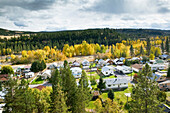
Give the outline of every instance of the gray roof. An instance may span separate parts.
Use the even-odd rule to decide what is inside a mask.
[[[118,78],[112,78],[110,79],[105,79],[103,80],[107,83],[105,84],[117,84],[128,83],[128,80],[127,79],[123,79],[122,77],[122,79]]]

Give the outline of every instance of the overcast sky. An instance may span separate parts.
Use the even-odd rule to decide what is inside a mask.
[[[166,29],[170,30],[170,0],[0,0],[0,28],[3,28],[13,30],[36,31],[48,31],[71,30],[80,29],[95,28],[147,28],[162,29]]]

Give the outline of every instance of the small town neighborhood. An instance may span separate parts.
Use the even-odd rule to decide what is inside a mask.
[[[72,74],[76,80],[78,86],[83,70],[86,74],[88,79],[89,87],[93,96],[92,100],[90,102],[87,106],[86,110],[93,112],[94,106],[93,104],[98,97],[101,97],[102,101],[105,101],[107,94],[107,92],[112,88],[115,92],[115,98],[120,100],[125,103],[129,100],[125,99],[128,97],[130,101],[132,90],[132,86],[135,86],[136,82],[139,73],[145,65],[147,63],[150,67],[153,72],[151,77],[149,79],[156,81],[158,86],[160,90],[166,92],[167,96],[164,105],[167,110],[166,111],[170,112],[170,110],[168,106],[170,106],[170,78],[167,77],[168,69],[170,60],[170,56],[166,55],[160,55],[160,56],[156,58],[153,60],[149,60],[145,61],[143,57],[134,57],[130,59],[126,59],[122,57],[121,58],[111,59],[95,59],[95,57],[91,56],[92,57],[89,61],[89,59],[81,59],[75,60],[72,62],[68,62]],[[10,75],[8,74],[1,74],[0,76],[0,80],[2,83],[9,80],[9,76],[12,78],[25,79],[28,83],[30,88],[35,88],[39,90],[41,90],[44,88],[48,87],[52,87],[51,82],[50,84],[49,80],[51,77],[53,72],[56,69],[60,71],[64,66],[64,62],[56,62],[52,63],[48,63],[45,68],[41,71],[35,72],[35,73],[31,71],[31,65],[24,65],[16,66],[18,65],[12,66],[12,68],[14,72],[15,73]],[[105,83],[105,87],[103,89],[99,90],[97,86],[100,82],[99,79],[102,78],[104,83]],[[3,100],[5,95],[5,89],[2,88],[2,90],[0,93],[1,100]],[[127,62],[132,62],[130,61],[136,62],[129,65],[127,65]],[[6,103],[2,103],[1,105],[1,109],[3,109],[3,105]]]
[[[0,0],[0,113],[170,113],[170,0]]]

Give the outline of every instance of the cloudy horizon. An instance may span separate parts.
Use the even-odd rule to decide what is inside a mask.
[[[170,0],[42,0],[0,0],[0,28],[12,30],[31,31],[50,31],[73,30],[84,29],[97,28],[130,28],[157,29],[161,29],[170,30]]]

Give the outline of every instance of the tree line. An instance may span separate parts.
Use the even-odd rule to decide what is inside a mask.
[[[84,40],[85,40],[89,43],[97,43],[100,45],[104,44],[105,45],[110,45],[114,44],[119,43],[123,40],[137,40],[141,38],[153,37],[160,36],[158,37],[165,36],[169,36],[170,34],[170,33],[166,31],[157,30],[153,30],[135,29],[137,30],[129,29],[111,29],[105,28],[103,29],[92,29],[84,30],[70,31],[50,32],[46,32],[30,33],[29,32],[30,36],[26,36],[21,34],[22,35],[18,38],[4,39],[0,39],[0,45],[1,55],[10,54],[9,52],[2,52],[6,50],[2,50],[4,49],[11,49],[12,52],[16,54],[23,50],[31,50],[42,49],[46,46],[50,46],[48,47],[53,48],[56,46],[57,49],[62,50],[62,49],[64,46],[64,44],[72,45],[79,44]]]

